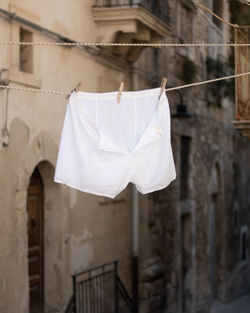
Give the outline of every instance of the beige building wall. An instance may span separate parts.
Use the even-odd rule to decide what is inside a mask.
[[[0,164],[1,168],[0,195],[0,313],[27,313],[29,305],[27,216],[26,203],[29,178],[37,165],[44,183],[44,206],[45,222],[44,226],[45,262],[45,312],[63,312],[72,292],[71,274],[115,259],[119,261],[119,273],[127,288],[130,289],[131,229],[131,190],[130,186],[114,200],[83,193],[53,182],[53,178],[56,162],[59,143],[67,101],[64,96],[59,96],[18,91],[9,91],[8,96],[8,115],[9,147],[3,147],[1,136]],[[88,52],[84,49],[47,46],[33,46],[33,73],[20,72],[19,61],[20,46],[0,46],[0,69],[7,69],[2,76],[13,86],[18,86],[69,91],[80,81],[82,81],[82,90],[92,92],[118,90],[120,82],[123,80],[127,89],[131,89],[129,69],[121,62],[116,62],[115,58],[107,59]],[[0,1],[0,7],[41,26],[77,41],[86,41],[95,42],[98,36],[91,13],[92,1],[64,1],[40,2],[28,1]],[[31,27],[25,26],[17,22],[0,18],[0,39],[10,41],[19,41],[20,27],[33,33],[33,42],[52,41],[52,39]],[[7,92],[0,89],[0,125],[2,130],[5,121]]]

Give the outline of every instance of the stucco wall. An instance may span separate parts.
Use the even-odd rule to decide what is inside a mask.
[[[82,193],[64,186],[53,183],[53,178],[63,121],[67,102],[63,96],[57,96],[16,91],[10,91],[8,97],[8,113],[9,147],[1,147],[0,154],[1,173],[0,204],[1,217],[0,224],[0,299],[0,312],[28,312],[29,305],[27,219],[26,205],[27,189],[34,168],[38,166],[44,185],[44,205],[45,223],[44,227],[45,261],[45,312],[62,312],[65,308],[72,292],[72,284],[70,275],[84,269],[117,259],[119,263],[119,273],[128,289],[130,288],[131,226],[131,199],[130,185],[119,197],[119,201],[110,201],[100,197]],[[0,53],[0,69],[8,68],[3,77],[9,80],[12,85],[70,91],[78,82],[82,81],[82,90],[91,92],[118,90],[121,79],[125,81],[126,89],[130,87],[128,70],[125,71],[114,62],[94,56],[83,49],[45,46],[41,47],[34,47],[34,70],[32,74],[19,71],[19,46],[3,46]],[[90,9],[91,1],[79,1],[74,5],[66,1],[54,3],[25,1],[21,4],[17,1],[0,1],[0,7],[11,11],[37,24],[79,41],[95,41],[95,28]],[[19,24],[0,18],[1,40],[19,40]],[[4,124],[6,92],[0,90],[1,130]],[[28,27],[22,27],[33,32],[33,41],[50,41],[51,39]]]

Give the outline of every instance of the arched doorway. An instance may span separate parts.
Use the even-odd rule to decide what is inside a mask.
[[[29,313],[44,313],[44,237],[43,233],[44,227],[43,188],[43,184],[41,176],[38,169],[36,167],[30,178],[27,194],[27,202],[28,224],[28,255],[29,277],[30,298],[29,307]]]
[[[217,232],[216,226],[216,222],[217,204],[217,198],[218,196],[216,192],[215,194],[211,195],[210,204],[210,215],[209,219],[210,221],[209,225],[210,231],[209,230],[210,236],[210,296],[211,304],[218,298],[217,289],[218,280],[217,282],[218,271],[216,266],[218,255],[217,256],[216,238]]]

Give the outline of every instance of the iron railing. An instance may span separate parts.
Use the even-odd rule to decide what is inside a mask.
[[[136,313],[138,312],[124,285],[118,276],[117,269],[117,260],[91,269],[72,275],[73,283],[73,294],[69,302],[65,313]]]
[[[70,299],[66,309],[65,312],[66,313],[75,313],[75,306],[74,295],[72,295]]]
[[[169,9],[168,0],[95,0],[95,5],[94,3],[93,7],[98,8],[104,7],[108,8],[115,7],[142,7],[144,8],[163,22],[168,25],[169,25]]]
[[[128,293],[119,276],[117,276],[117,283],[118,293],[118,297],[119,313],[127,313],[125,312],[137,313],[138,311],[136,306],[133,301],[130,297]]]

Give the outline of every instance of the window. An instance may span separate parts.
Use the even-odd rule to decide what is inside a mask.
[[[31,45],[20,45],[19,61],[19,65],[20,71],[30,73],[34,72],[33,71],[33,46]],[[23,42],[30,42],[33,40],[33,36],[32,32],[25,30],[27,29],[20,28],[20,41]]]
[[[242,240],[241,238],[242,244],[241,242],[242,246],[241,260],[246,260],[246,233],[243,233],[242,236]]]
[[[180,8],[177,7],[176,15],[177,23],[177,32],[178,36],[182,43],[183,42],[192,42],[193,40],[193,33],[194,21],[195,7],[192,3],[192,1],[185,1],[181,0],[183,1],[179,1],[181,6]]]
[[[181,155],[180,182],[180,195],[182,201],[188,197],[188,190],[189,170],[189,158],[190,152],[191,138],[186,136],[181,136]]]
[[[248,256],[248,227],[247,225],[243,225],[244,226],[241,226],[240,243],[240,261],[244,263],[247,262]]]
[[[223,2],[220,0],[213,0],[213,9],[214,13],[221,17],[222,17],[223,13],[222,15],[223,9]],[[217,27],[222,28],[222,22],[214,16],[213,17],[213,21],[216,25]]]
[[[182,214],[181,217],[181,274],[182,278],[181,282],[182,312],[187,313],[191,311],[192,305],[192,290],[190,290],[190,286],[192,286],[192,282],[189,281],[192,280],[191,272],[192,268],[192,218],[191,214]]]
[[[239,207],[237,202],[236,204],[235,202],[234,207],[233,222],[235,231],[238,231],[239,223]]]

